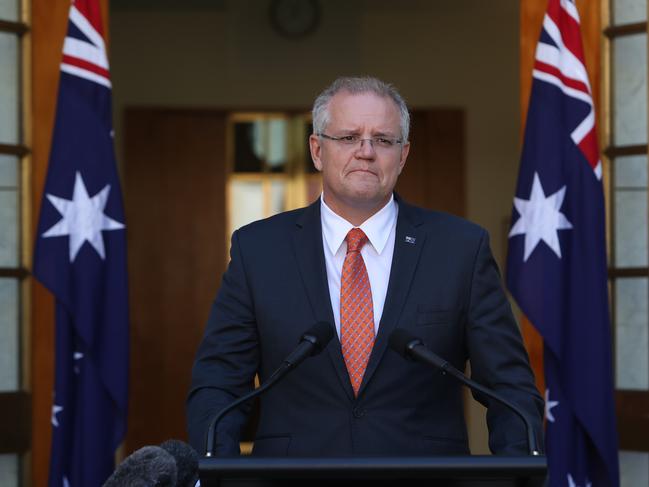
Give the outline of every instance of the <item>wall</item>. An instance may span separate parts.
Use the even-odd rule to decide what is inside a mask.
[[[311,36],[301,41],[286,40],[275,34],[268,20],[268,1],[250,0],[211,3],[194,0],[184,12],[175,7],[135,10],[114,1],[111,13],[111,61],[114,84],[115,124],[119,144],[120,124],[124,106],[133,105],[199,106],[249,108],[272,107],[308,108],[315,94],[337,75],[364,73],[378,76],[395,83],[412,107],[459,106],[467,110],[468,216],[490,230],[498,260],[505,254],[503,219],[509,216],[518,159],[519,121],[518,88],[518,2],[510,0],[459,0],[452,2],[367,0],[354,2],[335,0],[323,2],[320,28]]]
[[[502,266],[506,250],[506,222],[510,214],[519,154],[519,2],[512,0],[396,1],[384,0],[323,0],[319,30],[301,41],[283,39],[274,32],[268,19],[268,0],[212,1],[190,0],[179,6],[170,1],[138,2],[139,8],[126,0],[113,0],[111,7],[111,63],[114,86],[114,112],[118,158],[122,153],[121,124],[125,106],[140,105],[229,108],[309,108],[314,96],[336,76],[344,74],[371,74],[395,83],[412,107],[451,106],[465,108],[467,117],[466,175],[467,216],[490,230],[494,254]],[[486,450],[480,409],[472,409],[471,420],[476,451]]]

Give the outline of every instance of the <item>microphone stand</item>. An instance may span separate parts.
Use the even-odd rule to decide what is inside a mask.
[[[329,342],[333,336],[333,328],[327,322],[318,322],[303,335],[300,342],[296,348],[270,376],[260,387],[244,395],[220,411],[212,420],[208,428],[206,442],[206,457],[212,457],[214,454],[216,435],[216,427],[218,423],[226,414],[242,404],[250,400],[268,390],[272,387],[290,371],[296,367],[309,356],[319,353]]]
[[[453,366],[447,361],[428,349],[420,339],[416,338],[412,338],[405,346],[405,353],[442,370],[443,375],[447,373],[471,389],[476,390],[504,405],[516,414],[524,423],[526,427],[528,448],[530,455],[535,456],[540,456],[541,454],[537,447],[538,443],[534,429],[529,418],[515,405],[495,392],[476,382],[469,378]]]
[[[270,378],[256,389],[244,395],[220,411],[211,421],[207,431],[206,448],[206,457],[212,457],[214,454],[216,435],[216,427],[220,420],[228,413],[234,409],[273,387],[291,368],[292,364],[285,362],[269,377]]]

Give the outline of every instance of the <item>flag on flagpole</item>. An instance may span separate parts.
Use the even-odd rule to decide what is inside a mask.
[[[56,297],[55,386],[51,416],[52,434],[49,487],[100,487],[113,470],[115,450],[123,440],[126,428],[129,353],[125,224],[120,187],[114,156],[111,105],[111,85],[98,0],[75,0],[70,9],[67,33],[64,43],[54,133],[35,246],[34,274]]]
[[[543,337],[546,390],[546,447],[549,469],[549,485],[572,487],[619,486],[619,475],[609,319],[605,230],[605,210],[602,181],[602,168],[597,144],[594,107],[584,60],[577,7],[571,0],[549,0],[536,55],[523,149],[510,230],[507,277],[508,287],[523,311]]]

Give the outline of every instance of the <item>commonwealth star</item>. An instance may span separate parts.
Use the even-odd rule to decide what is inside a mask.
[[[556,192],[546,197],[540,181],[539,175],[535,172],[529,201],[514,197],[514,205],[520,216],[512,228],[508,236],[525,235],[524,252],[523,262],[527,261],[529,257],[540,241],[544,241],[557,256],[561,258],[561,250],[557,230],[572,229],[572,225],[560,210],[566,193],[566,185]]]
[[[112,219],[103,213],[110,191],[110,185],[106,185],[103,189],[92,197],[89,196],[81,174],[77,172],[75,178],[72,200],[68,200],[48,193],[47,198],[62,216],[58,222],[41,235],[45,238],[63,236],[70,236],[69,253],[70,262],[73,262],[84,242],[89,242],[103,260],[105,256],[105,251],[102,231],[118,230],[124,228],[124,224]]]

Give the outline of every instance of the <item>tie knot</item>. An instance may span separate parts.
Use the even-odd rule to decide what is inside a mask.
[[[364,232],[359,228],[352,228],[348,233],[346,237],[347,247],[347,253],[357,251],[359,251],[368,240],[368,239]]]

